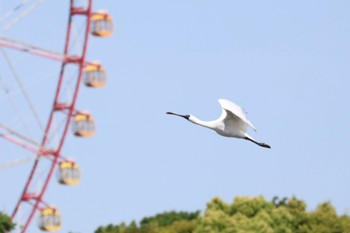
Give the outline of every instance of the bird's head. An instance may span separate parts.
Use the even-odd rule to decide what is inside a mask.
[[[178,116],[187,119],[185,120],[190,120],[188,119],[192,116],[191,115],[187,115],[189,114],[185,115],[179,114],[171,112],[166,112],[166,114]]]

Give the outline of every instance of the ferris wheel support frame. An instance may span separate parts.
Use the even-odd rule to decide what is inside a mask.
[[[53,105],[41,143],[41,147],[45,148],[48,141],[48,135],[49,135],[55,113],[64,112],[66,115],[66,120],[59,143],[56,149],[54,149],[50,155],[54,157],[51,161],[51,166],[39,193],[35,194],[28,192],[41,157],[43,156],[37,156],[25,186],[18,202],[11,216],[12,221],[15,217],[22,204],[26,202],[33,205],[28,217],[21,231],[23,233],[26,231],[34,215],[40,204],[48,205],[42,200],[54,171],[54,169],[58,162],[62,148],[64,144],[72,117],[75,112],[75,106],[79,91],[79,88],[81,83],[86,53],[90,31],[90,19],[92,12],[92,0],[87,0],[87,6],[86,8],[74,6],[74,0],[70,0],[70,10],[66,35],[66,38],[64,50],[64,58],[72,57],[69,55],[71,36],[72,21],[74,16],[80,15],[81,16],[86,17],[86,26],[84,40],[82,47],[81,55],[76,57],[76,59],[63,59],[62,61],[58,84],[56,90]],[[70,104],[64,104],[59,101],[62,83],[64,78],[64,72],[67,64],[76,64],[79,68],[76,84],[72,100]],[[63,109],[62,106],[66,106]]]

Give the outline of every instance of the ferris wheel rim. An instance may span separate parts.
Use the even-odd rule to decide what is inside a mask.
[[[12,221],[16,217],[18,210],[22,204],[29,201],[33,201],[34,203],[31,208],[30,213],[21,231],[22,233],[26,231],[35,213],[39,208],[39,204],[47,204],[42,200],[47,189],[55,168],[59,162],[61,155],[61,151],[66,140],[68,129],[70,125],[72,117],[74,114],[76,102],[82,80],[83,68],[84,68],[90,30],[90,17],[92,13],[92,4],[93,0],[87,0],[87,7],[84,9],[74,7],[74,0],[70,0],[70,4],[69,14],[64,51],[64,58],[70,58],[69,54],[69,44],[71,36],[72,24],[73,16],[78,15],[82,15],[86,16],[85,32],[83,46],[80,57],[77,59],[62,59],[58,83],[56,87],[56,93],[54,97],[54,102],[52,106],[50,115],[46,125],[41,144],[41,147],[45,148],[52,125],[52,121],[55,113],[61,110],[56,106],[63,103],[59,103],[59,94],[61,90],[64,70],[67,64],[75,64],[79,67],[76,84],[74,89],[74,93],[70,104],[67,109],[60,109],[66,111],[66,120],[62,134],[60,137],[59,143],[57,149],[51,152],[53,157],[50,168],[45,178],[44,184],[43,184],[39,193],[37,194],[28,193],[28,189],[37,170],[38,165],[42,156],[38,156],[35,160],[19,199],[15,207],[11,216]]]

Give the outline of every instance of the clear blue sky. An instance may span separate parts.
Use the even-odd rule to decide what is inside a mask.
[[[182,210],[187,211],[204,210],[208,201],[217,195],[229,203],[236,196],[253,196],[262,195],[270,201],[274,196],[285,197],[295,196],[306,201],[311,211],[320,202],[331,201],[340,214],[349,213],[350,207],[350,151],[349,147],[350,117],[350,28],[349,1],[310,0],[284,1],[231,1],[187,0],[167,1],[161,0],[133,1],[129,0],[109,1],[95,1],[94,9],[108,9],[114,19],[116,30],[111,38],[101,39],[91,38],[88,54],[89,59],[102,61],[109,73],[107,87],[98,90],[82,89],[77,105],[92,112],[97,124],[96,136],[88,139],[69,138],[65,148],[69,156],[76,159],[82,170],[82,181],[77,187],[62,187],[53,180],[45,197],[46,201],[55,205],[63,215],[63,232],[93,232],[98,226],[126,222],[169,210]],[[218,98],[227,98],[244,107],[259,133],[250,132],[253,137],[272,146],[271,151],[246,141],[222,137],[209,130],[194,125],[181,119],[166,115],[166,111],[192,114],[203,120],[214,120],[221,114]],[[17,38],[25,31],[27,40],[61,52],[65,35],[67,3],[45,1],[38,10],[45,22],[34,16],[11,30],[8,35]],[[6,186],[11,178],[9,191],[0,191],[0,208],[11,213],[31,165],[24,165],[0,172],[1,187]],[[56,84],[58,73],[51,74],[52,80],[46,80],[34,86]],[[39,23],[45,26],[45,34],[30,33]],[[21,58],[14,57],[20,68],[35,64],[21,64]],[[34,81],[39,72],[34,72],[27,78]],[[29,232],[37,232],[35,219]],[[45,122],[49,110],[40,114]],[[0,149],[1,157],[8,152]],[[51,101],[53,94],[46,97]]]

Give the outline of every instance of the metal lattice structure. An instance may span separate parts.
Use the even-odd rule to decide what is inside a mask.
[[[62,54],[28,43],[5,37],[0,35],[0,49],[12,49],[57,61],[61,63],[57,86],[49,116],[45,126],[42,126],[43,130],[42,139],[40,143],[34,141],[29,137],[22,134],[0,123],[0,136],[7,141],[35,154],[35,156],[18,160],[18,162],[30,162],[34,161],[26,182],[11,217],[14,222],[20,210],[24,205],[29,210],[23,221],[20,232],[26,232],[37,210],[40,213],[39,224],[40,229],[46,231],[56,231],[60,229],[61,221],[59,211],[43,200],[56,168],[60,169],[59,176],[60,174],[59,183],[67,185],[73,185],[79,183],[79,171],[76,163],[66,158],[62,155],[62,150],[66,141],[70,126],[73,124],[75,136],[83,137],[92,136],[95,128],[93,118],[89,113],[77,110],[76,105],[81,84],[85,76],[89,78],[84,84],[89,87],[103,87],[105,79],[105,74],[101,64],[87,61],[86,56],[90,34],[101,37],[110,36],[112,31],[111,23],[111,17],[105,12],[92,12],[92,0],[88,0],[81,6],[76,5],[75,0],[70,0],[69,9],[69,16],[67,26],[64,50]],[[43,175],[41,174],[43,182],[38,186],[34,181],[38,175],[39,169],[42,163],[49,164],[47,172]],[[82,35],[79,38],[74,36],[73,21],[80,20],[84,26]],[[68,82],[73,82],[71,97],[67,98],[63,93],[64,85]],[[74,70],[75,78],[67,77],[68,70]],[[54,122],[61,121],[60,127],[55,126]],[[9,162],[6,166],[11,166],[15,164]],[[103,76],[103,79],[98,79],[99,74]]]

